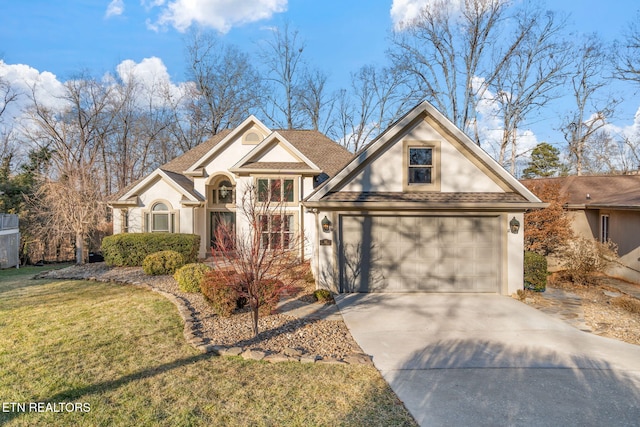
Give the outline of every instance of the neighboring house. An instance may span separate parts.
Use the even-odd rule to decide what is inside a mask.
[[[219,222],[238,222],[237,229],[242,229],[241,218],[236,218],[237,202],[245,183],[267,188],[279,182],[284,189],[279,198],[284,200],[295,229],[308,242],[303,255],[309,257],[318,286],[338,292],[476,292],[510,294],[523,287],[523,231],[517,229],[523,222],[523,211],[545,205],[429,103],[424,102],[413,109],[354,156],[316,131],[271,131],[252,116],[236,129],[218,135],[158,169],[145,178],[117,194],[113,201],[115,233],[153,231],[196,233],[202,236],[200,255],[204,257],[216,243],[212,232]]]
[[[573,231],[580,236],[597,239],[602,242],[610,240],[618,246],[618,253],[620,257],[620,263],[613,266],[608,273],[621,278],[635,282],[640,282],[640,175],[620,175],[616,176],[572,176],[521,181],[528,186],[533,183],[553,182],[559,186],[560,192],[567,197],[566,207],[571,217]]]
[[[239,201],[249,185],[255,185],[260,191],[278,192],[277,198],[286,218],[286,226],[265,232],[277,234],[295,233],[303,238],[306,248],[306,256],[310,256],[315,228],[307,225],[314,223],[314,215],[305,211],[300,203],[321,182],[337,172],[353,156],[345,149],[317,131],[271,130],[252,115],[235,129],[224,131],[157,169],[149,175],[114,195],[109,203],[113,210],[114,233],[160,232],[191,233],[201,235],[199,256],[204,259],[216,245],[215,231],[219,224],[230,224],[240,232],[247,227],[237,215]],[[272,236],[274,241],[285,241],[286,236]]]
[[[0,213],[0,268],[19,267],[20,262],[19,257],[20,240],[19,225],[19,220],[18,215],[12,214],[4,214]]]
[[[423,102],[386,130],[359,153],[339,172],[305,200],[304,205],[317,213],[314,272],[320,286],[340,292],[478,292],[510,294],[523,287],[523,231],[514,229],[522,223],[525,209],[544,207],[540,200],[430,104]]]

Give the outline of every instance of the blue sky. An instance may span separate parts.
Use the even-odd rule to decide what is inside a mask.
[[[269,27],[280,25],[286,20],[299,31],[306,44],[307,61],[328,73],[333,88],[347,87],[350,73],[366,64],[385,63],[384,52],[388,45],[387,40],[397,16],[428,0],[118,0],[0,0],[0,58],[6,66],[13,66],[12,78],[19,79],[21,74],[50,72],[47,78],[63,81],[85,69],[96,75],[114,71],[118,64],[128,59],[139,65],[145,58],[158,57],[153,66],[165,66],[171,81],[175,83],[184,81],[184,36],[189,27],[202,25],[222,32],[224,40],[251,54],[257,50],[256,42],[270,37]],[[549,4],[551,9],[571,14],[569,21],[576,32],[587,33],[598,32],[607,42],[620,37],[623,30],[640,8],[636,0],[617,0],[606,2],[591,0],[558,0]],[[628,98],[618,120],[619,127],[632,125],[640,100],[637,94]],[[538,141],[558,137],[545,134],[544,126],[536,130]],[[18,69],[17,64],[28,66]]]

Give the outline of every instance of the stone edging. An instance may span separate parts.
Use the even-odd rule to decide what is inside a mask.
[[[198,334],[199,321],[192,310],[188,306],[183,299],[171,293],[160,290],[149,284],[135,281],[104,279],[93,277],[77,277],[76,280],[88,280],[107,283],[115,283],[138,286],[156,293],[162,296],[174,304],[184,322],[183,337],[187,343],[204,354],[210,354],[227,357],[241,357],[246,360],[266,361],[271,363],[288,362],[313,363],[339,365],[368,365],[373,366],[370,356],[360,353],[356,353],[349,355],[343,359],[329,358],[324,360],[321,356],[310,354],[303,354],[300,350],[289,348],[280,353],[269,353],[247,347],[228,347],[210,344],[206,344]],[[38,275],[35,277],[46,277],[47,272]],[[64,276],[69,280],[75,278]]]

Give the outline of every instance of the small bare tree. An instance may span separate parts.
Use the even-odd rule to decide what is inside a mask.
[[[76,264],[84,263],[85,244],[90,236],[91,232],[99,228],[105,222],[106,214],[106,205],[103,200],[100,190],[100,185],[91,174],[80,171],[69,173],[56,181],[47,178],[29,200],[30,209],[34,220],[29,231],[32,236],[36,236],[42,241],[59,241],[70,235],[75,236]]]
[[[246,187],[238,204],[241,226],[238,231],[233,224],[222,224],[214,231],[215,241],[219,243],[212,248],[212,254],[217,263],[223,267],[221,277],[225,285],[234,289],[240,297],[245,297],[252,311],[252,328],[254,335],[258,336],[259,330],[258,324],[260,313],[266,307],[274,307],[281,293],[292,286],[293,280],[288,272],[300,262],[300,237],[294,227],[294,212],[286,210],[284,203],[293,190],[289,185],[289,180],[265,179],[266,185],[257,187],[252,184]]]

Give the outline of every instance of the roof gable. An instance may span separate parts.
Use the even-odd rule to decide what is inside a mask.
[[[153,185],[159,180],[165,181],[173,188],[182,195],[186,201],[194,202],[198,202],[203,200],[201,196],[194,190],[192,181],[183,175],[172,171],[164,170],[159,168],[133,186],[121,196],[117,200],[126,200],[136,196],[146,188]]]
[[[221,152],[227,148],[230,143],[252,128],[258,128],[265,136],[271,132],[265,125],[252,115],[227,134],[216,144],[212,147],[183,172],[187,174],[195,174],[197,170],[209,163]]]
[[[322,170],[298,149],[276,131],[272,133],[228,170],[235,173],[246,173],[255,171],[278,170],[285,170],[290,169],[298,171],[306,170],[312,173],[319,174]]]
[[[447,160],[456,160],[446,164],[442,163],[440,168],[441,176],[450,180],[436,190],[444,192],[513,192],[522,196],[525,202],[540,203],[539,199],[519,182],[428,102],[422,102],[383,132],[360,152],[340,171],[307,199],[312,202],[319,201],[331,193],[347,191],[374,192],[395,192],[399,195],[403,190],[403,145],[414,140],[421,142],[432,142]],[[369,187],[354,185],[361,178],[366,176]],[[374,164],[378,169],[373,169]]]

